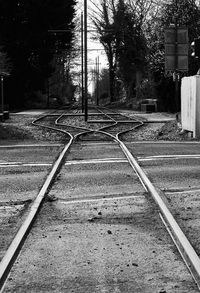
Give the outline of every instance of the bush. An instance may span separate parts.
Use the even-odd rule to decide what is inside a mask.
[[[40,108],[46,108],[47,104],[47,96],[43,94],[39,91],[35,92],[33,92],[26,94],[25,103],[25,107],[27,108],[31,108],[35,109]]]
[[[146,79],[144,79],[141,83],[139,87],[138,86],[139,98],[140,100],[151,99],[155,99],[154,89],[155,87],[155,83],[153,81]]]

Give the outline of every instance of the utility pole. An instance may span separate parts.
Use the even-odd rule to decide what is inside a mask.
[[[83,31],[84,33],[83,24],[83,13],[81,13],[81,85],[82,83],[81,87],[82,87],[81,94],[82,110],[82,114],[84,111],[84,47],[83,49],[84,45],[84,36]]]
[[[178,41],[178,9],[177,0],[175,0],[175,31],[175,100],[176,108],[177,112],[179,108],[179,89],[178,72]]]
[[[95,81],[96,95],[96,105],[98,105],[98,65],[97,61],[98,63],[97,58],[96,56],[95,63],[96,61],[95,75]]]
[[[1,106],[2,118],[2,122],[4,122],[4,77],[5,76],[1,75]]]
[[[47,78],[47,108],[49,108],[50,102],[49,104],[50,100],[50,91],[49,82],[49,78]]]
[[[99,55],[96,59],[96,78],[97,76],[96,81],[96,104],[98,107],[99,103]]]
[[[87,0],[84,0],[84,45],[85,57],[84,55],[85,63],[84,65],[85,69],[85,86],[84,90],[85,102],[85,120],[87,123],[88,117],[88,85],[88,76],[87,59]]]
[[[4,78],[8,77],[11,75],[7,72],[1,72],[0,74],[1,82],[0,80],[1,84],[1,104],[2,120],[0,121],[4,122]]]
[[[179,0],[173,0],[174,9],[174,13],[173,22],[169,26],[165,28],[165,73],[171,72],[173,73],[174,91],[174,104],[177,112],[180,108],[180,102],[179,95],[180,97],[179,75],[179,71],[184,72],[188,72],[188,27],[179,26],[179,18],[178,20],[179,14]]]

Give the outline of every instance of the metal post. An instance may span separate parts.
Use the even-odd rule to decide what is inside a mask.
[[[49,108],[50,102],[49,104],[50,100],[50,93],[49,82],[49,78],[47,78],[47,108]]]
[[[82,109],[82,114],[84,111],[84,53],[83,49],[84,43],[83,36],[84,38],[83,33],[83,13],[81,13],[81,87],[82,87],[81,91],[81,95]]]
[[[3,81],[4,83],[4,78],[2,74],[1,76],[1,106],[2,118],[2,122],[4,122],[4,87],[3,89],[4,86]]]
[[[99,104],[99,55],[97,58],[97,107]]]
[[[84,90],[85,102],[85,120],[87,123],[88,117],[88,101],[87,97],[88,93],[88,82],[87,61],[87,0],[84,0],[84,40],[85,62],[85,86]]]
[[[98,80],[97,73],[97,56],[95,59],[95,66],[96,64],[95,68],[95,72],[94,70],[95,74],[95,102],[97,106],[97,101],[98,99],[97,94],[98,96],[97,90],[98,92],[97,85]]]
[[[178,70],[177,72],[178,68],[178,26],[177,19],[178,15],[177,15],[178,13],[177,0],[175,0],[176,11],[175,14],[175,97],[176,111],[180,110],[179,109],[179,92],[178,75]]]

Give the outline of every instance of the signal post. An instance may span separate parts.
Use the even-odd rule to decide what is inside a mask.
[[[175,86],[175,97],[176,107],[178,110],[179,106],[179,101],[178,97],[179,97],[178,77],[178,73],[181,72],[188,72],[188,28],[186,27],[178,27],[176,22],[175,24],[170,26],[165,29],[165,73],[172,72],[174,76]]]

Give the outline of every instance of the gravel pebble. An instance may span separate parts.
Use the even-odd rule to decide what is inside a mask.
[[[65,134],[59,133],[55,131],[44,129],[37,127],[31,124],[35,117],[34,115],[21,115],[11,114],[9,119],[4,123],[0,125],[0,139],[4,140],[9,139],[23,139],[41,141],[58,141],[62,142],[69,138]],[[158,140],[181,141],[192,141],[199,140],[200,138],[193,139],[187,132],[182,132],[176,121],[176,120],[164,123],[152,123],[146,124],[141,127],[122,136],[122,140],[127,141],[132,141],[137,140],[141,141],[146,140]],[[90,123],[85,122],[82,117],[73,117],[68,119],[69,124],[73,126],[77,126],[89,128],[92,130],[97,128],[105,126],[102,124],[98,124]]]

